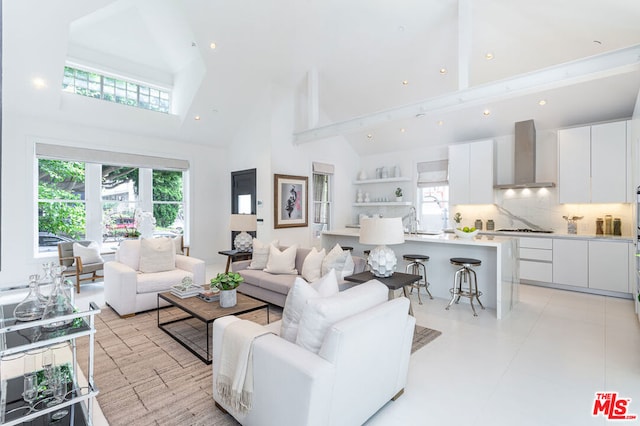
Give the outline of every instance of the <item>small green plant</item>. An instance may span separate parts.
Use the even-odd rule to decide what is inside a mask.
[[[399,186],[395,191],[395,196],[398,197],[402,197],[403,195],[402,189]]]
[[[216,277],[211,279],[211,288],[217,288],[221,290],[231,290],[237,288],[244,279],[239,273],[233,272],[228,273],[218,273]]]
[[[458,212],[457,211],[453,218],[454,221],[458,224],[460,224],[462,217],[460,213]]]

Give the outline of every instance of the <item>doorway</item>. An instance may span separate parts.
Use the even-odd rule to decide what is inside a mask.
[[[257,209],[256,190],[256,168],[231,172],[231,214],[256,214]],[[236,231],[231,231],[231,244],[232,248],[235,236],[240,232]],[[249,232],[252,237],[256,238],[256,231]]]

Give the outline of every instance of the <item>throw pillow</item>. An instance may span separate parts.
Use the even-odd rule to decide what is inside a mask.
[[[280,241],[276,240],[272,241],[271,244],[266,244],[254,238],[253,240],[252,259],[250,264],[247,269],[257,269],[262,270],[266,268],[269,256],[270,249],[270,245],[278,246]]]
[[[98,263],[104,263],[103,259],[100,255],[100,248],[96,241],[92,241],[87,247],[79,243],[73,243],[73,253],[74,257],[80,257],[81,261],[83,265],[87,264]],[[75,266],[75,260],[74,263]]]
[[[172,239],[164,238],[154,238],[150,239],[142,238],[140,241],[140,255],[139,270],[144,273],[159,272],[171,270],[175,269],[175,247]]]
[[[295,344],[298,331],[299,323],[306,304],[309,299],[316,297],[326,297],[338,293],[339,289],[335,273],[329,273],[324,277],[311,284],[307,283],[301,277],[296,277],[293,286],[287,296],[283,310],[281,324],[280,337]]]
[[[325,335],[332,325],[348,317],[359,313],[385,302],[388,297],[388,287],[375,280],[351,288],[329,297],[308,299],[300,320],[295,344],[315,353],[320,351]]]
[[[323,277],[330,269],[334,269],[340,278],[353,274],[355,266],[350,251],[343,250],[339,244],[336,244],[326,256],[323,260],[321,269]]]
[[[175,253],[181,255],[183,255],[184,254],[182,248],[182,241],[183,236],[181,235],[177,235],[179,236],[171,237],[170,237],[172,240],[174,244],[175,248]]]
[[[293,274],[297,276],[298,272],[295,268],[295,260],[297,252],[297,245],[295,244],[282,251],[273,245],[270,246],[269,256],[266,267],[263,271],[274,274]]]
[[[312,282],[318,280],[322,276],[321,271],[322,266],[322,262],[326,255],[326,252],[324,248],[318,252],[314,246],[309,253],[305,258],[303,264],[301,274],[304,279],[308,282]]]

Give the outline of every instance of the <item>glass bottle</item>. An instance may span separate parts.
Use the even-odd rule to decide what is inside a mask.
[[[603,218],[598,217],[596,220],[596,235],[603,235],[604,233],[603,225],[604,223]]]
[[[606,235],[610,235],[613,234],[612,219],[612,215],[605,215],[605,220],[604,218],[605,226],[605,233]]]
[[[13,314],[17,320],[24,321],[30,321],[40,319],[44,313],[46,300],[40,293],[38,283],[39,279],[39,275],[31,275],[29,278],[29,292],[26,298],[15,307]]]
[[[50,295],[42,317],[43,320],[50,319],[71,314],[75,311],[73,305],[69,292],[64,287],[61,271],[56,271],[56,275],[54,277],[54,286]],[[47,331],[56,330],[70,325],[73,321],[73,319],[56,321],[43,325],[42,328]]]

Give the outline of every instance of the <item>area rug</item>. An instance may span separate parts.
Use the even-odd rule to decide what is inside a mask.
[[[94,380],[100,392],[97,398],[100,406],[110,425],[238,425],[232,417],[215,408],[212,398],[212,369],[157,327],[157,315],[155,311],[138,314],[132,318],[122,319],[110,308],[106,307],[96,317],[96,332],[94,368]],[[438,337],[441,332],[416,325],[412,353]],[[266,311],[263,310],[240,316],[260,323],[266,323]],[[78,339],[78,359],[84,359],[88,350],[88,339]],[[275,308],[270,311],[270,321],[281,319],[281,309]],[[173,308],[163,309],[163,322],[166,316]],[[85,372],[86,365],[80,365]]]

